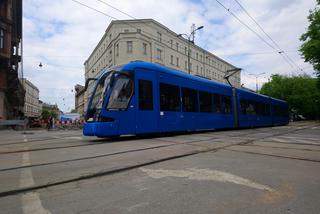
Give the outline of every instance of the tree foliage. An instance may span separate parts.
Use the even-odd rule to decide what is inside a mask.
[[[317,0],[317,7],[312,10],[310,10],[310,13],[308,17],[309,23],[309,25],[307,30],[308,31],[303,34],[302,35],[300,39],[303,43],[300,48],[300,52],[301,52],[306,62],[312,63],[314,70],[315,68],[318,79],[318,86],[320,89],[320,7],[319,9],[320,4],[320,0]]]
[[[298,114],[301,114],[311,119],[319,118],[320,112],[320,93],[316,86],[317,80],[307,75],[303,75],[290,77],[286,76],[278,75],[272,75],[271,81],[263,85],[260,92],[265,95],[284,100],[288,102],[289,106],[289,110],[298,112]]]
[[[57,118],[57,113],[53,111],[47,109],[43,109],[42,114],[41,115],[42,119],[48,119],[50,117]]]
[[[72,113],[76,113],[78,112],[74,109],[73,109],[69,112]]]

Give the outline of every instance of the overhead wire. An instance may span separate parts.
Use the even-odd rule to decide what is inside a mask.
[[[278,44],[278,43],[274,41],[270,35],[265,31],[261,25],[257,22],[255,18],[253,18],[250,14],[238,0],[234,0],[239,6],[247,15],[259,28],[270,40],[280,51],[278,53],[283,56],[282,53],[284,54],[287,59],[301,71],[303,71],[303,69],[296,64],[287,54]]]
[[[293,68],[295,63],[291,60],[288,59],[282,55],[280,54],[283,52],[281,48],[280,50],[276,45],[273,45],[268,42],[258,33],[254,30],[248,25],[243,21],[229,9],[223,4],[218,0],[214,0],[228,12],[243,25],[253,33],[262,41],[268,46],[274,50],[283,57],[283,58],[286,62],[288,64]],[[299,70],[302,70],[299,68],[298,66]],[[286,52],[285,55],[287,56]],[[291,61],[293,62],[290,62]]]
[[[156,41],[160,42],[159,41],[156,35],[154,35],[151,33],[144,31],[133,25],[129,23],[123,23],[137,30],[139,30],[150,37],[152,40]],[[76,0],[71,0],[81,5],[93,10],[109,17],[115,20],[119,20],[118,19],[101,11],[87,5]],[[122,13],[130,17],[130,18],[137,19],[137,18],[115,7],[101,0],[96,0],[112,8],[117,10],[117,11]],[[168,40],[166,40],[162,38],[162,40],[167,47],[172,49],[174,48],[167,45],[168,44],[171,42]],[[183,49],[184,50],[179,44],[178,48],[179,54],[181,54],[187,56],[187,54],[183,53]],[[201,61],[202,64],[206,65],[213,66],[204,61],[204,62]],[[214,68],[223,72],[219,67],[214,66]],[[191,56],[191,59],[199,61],[199,60],[196,59]],[[151,27],[146,24],[146,23],[142,23],[148,27]],[[183,40],[185,40],[184,38]],[[186,40],[185,42],[187,42]],[[179,51],[180,50],[182,51]]]

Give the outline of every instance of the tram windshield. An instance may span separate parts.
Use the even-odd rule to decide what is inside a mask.
[[[90,104],[89,102],[88,111],[86,117],[88,119],[93,118],[97,111],[102,109],[102,106],[106,95],[111,86],[111,80],[113,77],[114,71],[111,71],[107,73],[98,80],[97,85],[91,96],[92,96],[92,100]]]
[[[116,78],[108,103],[107,108],[109,110],[123,110],[127,109],[129,102],[133,92],[133,82],[128,76],[119,74]]]
[[[110,83],[112,76],[110,71],[109,75],[106,76],[100,79],[98,83],[97,87],[94,93],[93,95],[92,93],[93,98],[91,106],[93,107],[91,108],[101,109],[103,104],[106,93],[109,89],[110,87]]]
[[[129,76],[123,73],[119,73],[115,71],[110,71],[100,78],[97,83],[96,87],[92,94],[92,100],[89,106],[88,111],[86,117],[88,121],[95,121],[100,113],[106,98],[109,97],[107,106],[107,110],[126,110],[128,106],[131,97],[133,93],[133,82]],[[112,91],[109,93],[110,89]]]

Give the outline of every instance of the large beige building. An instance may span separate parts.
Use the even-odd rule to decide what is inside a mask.
[[[85,93],[84,86],[82,86],[78,84],[75,87],[75,93],[76,91],[75,98],[75,109],[77,113],[78,113],[82,116],[83,116],[86,109],[84,108],[86,107],[84,102],[85,98],[84,100]]]
[[[33,118],[37,118],[41,116],[42,111],[42,107],[39,101],[39,89],[27,79],[22,79],[22,84],[25,90],[25,95],[24,114],[26,117]]]
[[[112,21],[106,30],[103,36],[89,57],[85,62],[85,79],[96,77],[103,68],[108,68],[112,66],[124,64],[130,61],[138,60],[156,63],[186,72],[188,72],[188,47],[190,50],[190,74],[197,75],[210,79],[222,82],[225,82],[224,76],[227,70],[237,69],[236,67],[220,58],[183,38],[178,36],[179,35],[153,19],[141,19],[139,20],[120,20]],[[240,72],[238,72],[229,79],[233,86],[240,87]],[[94,85],[90,84],[86,92],[85,99],[85,105]]]

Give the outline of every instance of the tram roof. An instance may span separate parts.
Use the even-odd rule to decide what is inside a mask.
[[[156,71],[158,71],[172,75],[173,75],[187,79],[199,82],[201,82],[209,84],[213,84],[217,85],[221,87],[227,88],[231,88],[232,87],[226,84],[213,80],[207,79],[203,77],[192,75],[185,72],[181,71],[171,68],[157,64],[148,62],[138,61],[132,61],[134,62],[130,62],[127,64],[123,65],[122,70],[133,70],[138,67],[139,67]]]

